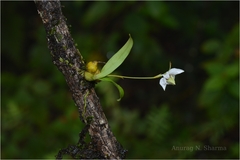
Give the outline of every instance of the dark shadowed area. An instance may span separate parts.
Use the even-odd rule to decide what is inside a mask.
[[[90,2],[78,1],[76,2],[62,2],[62,10],[67,20],[72,35],[78,48],[86,62],[96,60],[105,62],[121,48],[131,34],[134,44],[130,54],[121,66],[116,70],[115,74],[131,76],[153,76],[168,71],[170,61],[173,68],[182,68],[185,72],[176,76],[176,86],[167,86],[165,92],[159,84],[159,79],[151,80],[138,80],[116,79],[117,83],[123,87],[125,94],[121,101],[117,101],[119,96],[116,88],[111,83],[101,82],[96,85],[96,90],[112,130],[118,140],[128,152],[126,158],[169,158],[190,159],[205,158],[239,158],[239,2],[113,2]],[[52,62],[51,56],[47,46],[46,34],[41,20],[37,12],[34,2],[1,2],[1,9],[1,132],[1,158],[21,159],[54,158],[60,149],[77,143],[79,134],[85,125],[80,121],[77,108],[74,104],[63,76]]]

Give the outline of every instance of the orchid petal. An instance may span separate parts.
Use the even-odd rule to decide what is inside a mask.
[[[163,76],[166,80],[167,79],[170,77],[169,72],[165,72],[167,73],[163,74]]]
[[[167,72],[171,75],[176,75],[184,72],[184,70],[175,68],[172,68]]]
[[[167,82],[165,78],[161,78],[159,82],[159,83],[162,87],[164,91],[166,88]]]

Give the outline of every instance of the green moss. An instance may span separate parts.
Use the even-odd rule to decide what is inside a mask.
[[[56,32],[55,33],[56,36],[55,37],[57,38],[58,42],[62,41],[63,37],[62,35]]]
[[[60,57],[59,60],[62,64],[64,62],[63,58]]]
[[[53,35],[57,32],[56,31],[55,27],[53,27],[50,32],[50,35]]]
[[[63,48],[65,50],[67,50],[67,46],[64,45]]]

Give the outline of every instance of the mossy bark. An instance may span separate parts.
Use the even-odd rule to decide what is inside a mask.
[[[96,94],[94,88],[94,82],[86,81],[84,77],[85,63],[79,51],[75,46],[72,38],[66,23],[66,19],[63,15],[61,9],[61,5],[59,1],[38,1],[36,0],[35,3],[39,14],[41,18],[46,31],[47,37],[48,47],[51,53],[53,60],[53,62],[62,73],[63,74],[70,89],[73,99],[75,103],[78,108],[80,118],[85,124],[89,126],[88,131],[91,138],[91,144],[94,144],[94,151],[98,152],[98,156],[90,158],[103,158],[120,159],[125,157],[126,151],[122,148],[120,144],[114,136],[110,128],[107,120],[100,104],[99,99]],[[81,159],[88,156],[82,156]]]

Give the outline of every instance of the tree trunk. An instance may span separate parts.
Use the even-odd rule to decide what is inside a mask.
[[[101,155],[101,157],[115,159],[125,158],[125,151],[120,144],[116,139],[111,131],[106,118],[94,89],[95,82],[89,82],[85,80],[84,76],[84,72],[85,64],[79,50],[75,47],[73,39],[70,34],[70,33],[66,24],[66,19],[63,15],[61,9],[61,5],[59,1],[50,1],[40,0],[42,1],[35,0],[36,7],[44,25],[47,35],[48,47],[51,53],[53,60],[53,62],[62,73],[63,74],[70,89],[75,104],[78,108],[80,118],[86,125],[90,125],[88,131],[91,138],[91,144],[94,144],[95,148]],[[94,158],[100,158],[98,157],[91,157]]]

